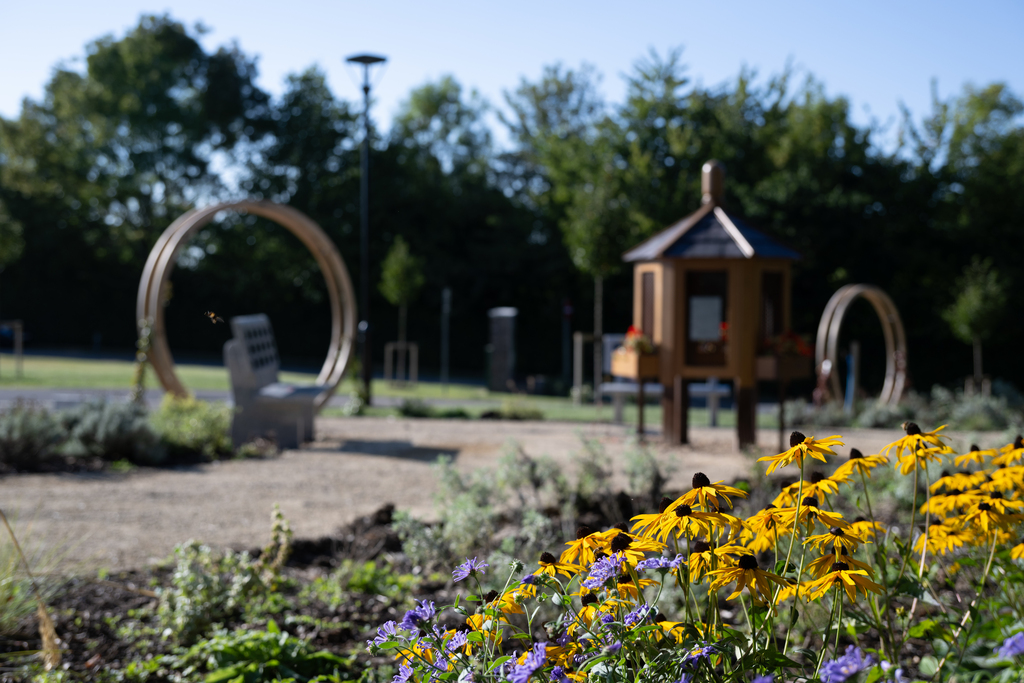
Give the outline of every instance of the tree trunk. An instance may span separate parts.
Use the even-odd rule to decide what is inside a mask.
[[[398,357],[397,362],[396,379],[398,383],[404,384],[406,380],[406,359],[408,355],[408,350],[406,347],[406,330],[407,308],[406,303],[399,304],[399,317],[398,330],[399,342],[397,350]]]
[[[603,376],[603,345],[602,341],[603,329],[603,277],[597,274],[594,279],[594,337],[593,344],[594,366],[594,397],[595,405],[600,406],[602,401],[600,386]]]
[[[973,339],[974,382],[976,391],[980,392],[983,375],[982,368],[982,346],[980,337],[976,336]]]
[[[406,331],[407,309],[406,304],[402,303],[399,307],[398,334],[398,341],[403,344],[406,340]]]

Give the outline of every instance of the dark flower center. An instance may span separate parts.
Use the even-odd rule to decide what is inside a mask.
[[[849,565],[844,562],[836,562],[831,565],[831,572],[844,571],[849,571]]]
[[[907,421],[904,426],[907,435],[920,435],[922,432],[919,426],[915,422]]]
[[[596,550],[594,554],[595,558],[595,561],[607,557],[607,554],[600,550]]]
[[[747,555],[745,554],[740,557],[738,561],[738,565],[741,569],[748,570],[754,570],[758,569],[758,563],[754,555]]]
[[[950,472],[948,470],[944,469],[940,474],[941,479],[942,478],[946,478],[952,476]]]
[[[978,509],[982,511],[991,511],[992,509],[991,505],[987,503],[983,502],[978,505]]]
[[[577,528],[576,533],[576,539],[579,540],[584,538],[588,536],[593,533],[592,529],[589,527],[584,525]]]
[[[854,448],[850,451],[849,459],[853,460],[856,459],[862,459],[864,456],[862,452],[858,449]]]
[[[624,533],[619,533],[612,541],[610,547],[613,553],[624,551],[629,547],[631,540],[629,536]]]
[[[670,506],[673,501],[667,497],[662,497],[659,507],[659,514],[664,513],[668,506]]]
[[[1019,449],[1024,448],[1024,436],[1018,435],[1015,439],[1013,443],[1013,449]]]
[[[990,493],[990,499],[1003,499],[1003,495],[1000,491],[997,491]]]
[[[776,506],[773,504],[769,504],[763,509],[766,510],[776,509]]]
[[[859,516],[854,519],[854,523],[862,522],[867,521],[865,517],[861,516]]]
[[[820,482],[826,478],[825,475],[820,472],[813,472],[811,476],[811,483],[815,484]]]
[[[819,503],[816,497],[809,496],[802,499],[802,505],[809,507],[818,507]]]
[[[709,551],[711,547],[708,542],[699,540],[694,543],[693,550],[694,553],[703,553]]]
[[[582,596],[581,601],[582,605],[585,606],[598,603],[598,599],[592,594]]]
[[[804,434],[797,431],[793,431],[790,436],[790,448],[794,447],[804,442],[806,438]]]
[[[543,552],[540,556],[540,563],[545,564],[552,564],[558,562],[555,556],[548,552]]]
[[[832,527],[830,530],[830,534],[837,537],[841,537],[845,536],[845,532],[842,528],[836,527]]]
[[[837,557],[839,556],[846,555],[847,551],[845,546],[841,544],[836,544],[834,549]]]
[[[617,584],[632,584],[632,578],[627,574],[623,574],[617,578]]]
[[[621,522],[614,525],[613,524],[613,528],[617,529],[624,532],[628,531],[628,528],[625,522]]]
[[[674,511],[676,515],[681,518],[690,516],[692,512],[692,508],[689,506],[684,504],[677,507]]]
[[[693,475],[692,480],[692,488],[697,489],[697,488],[708,487],[711,483],[709,479],[703,472],[698,472]]]
[[[980,447],[976,444],[971,444],[970,448],[970,452],[976,452],[981,450]]]
[[[492,590],[484,595],[484,602],[488,603],[494,601],[498,597],[498,593],[496,590]]]

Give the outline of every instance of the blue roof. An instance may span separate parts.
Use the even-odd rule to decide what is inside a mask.
[[[741,219],[725,211],[722,207],[710,203],[627,252],[623,257],[626,262],[654,260],[662,258],[775,258],[795,260],[801,258],[798,253],[776,242]]]

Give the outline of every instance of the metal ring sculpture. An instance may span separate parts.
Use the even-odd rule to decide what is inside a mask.
[[[149,360],[165,391],[180,397],[188,396],[188,392],[177,376],[166,336],[164,317],[165,288],[179,252],[191,236],[210,221],[217,213],[225,211],[243,212],[260,216],[283,226],[300,239],[315,258],[326,281],[332,319],[329,352],[315,383],[324,389],[317,397],[315,404],[317,411],[323,407],[340,384],[352,352],[356,326],[356,309],[351,281],[346,267],[335,245],[317,224],[304,214],[290,207],[267,201],[244,200],[224,203],[190,211],[180,217],[162,234],[149,254],[142,276],[138,293],[136,319],[139,324],[148,323],[151,327]]]
[[[902,396],[906,381],[907,352],[905,332],[898,310],[889,296],[881,289],[873,285],[857,284],[843,286],[829,300],[818,327],[816,343],[816,368],[820,374],[824,361],[829,360],[832,370],[829,379],[831,388],[835,396],[842,395],[838,374],[833,370],[838,367],[837,356],[839,336],[843,319],[850,305],[859,297],[867,299],[873,306],[882,325],[887,357],[884,384],[878,400],[883,403],[896,404]]]

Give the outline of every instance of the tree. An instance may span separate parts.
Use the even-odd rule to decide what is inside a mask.
[[[382,264],[382,273],[379,289],[388,301],[399,308],[399,342],[406,342],[406,318],[408,304],[415,299],[424,283],[421,261],[410,252],[407,242],[400,235],[395,237],[392,246]]]
[[[975,256],[957,281],[954,291],[959,292],[954,302],[942,314],[956,338],[973,346],[974,370],[975,387],[980,387],[983,375],[982,370],[982,342],[990,338],[1000,325],[1000,318],[1006,303],[1006,292],[1001,276],[993,267],[991,260]]]

